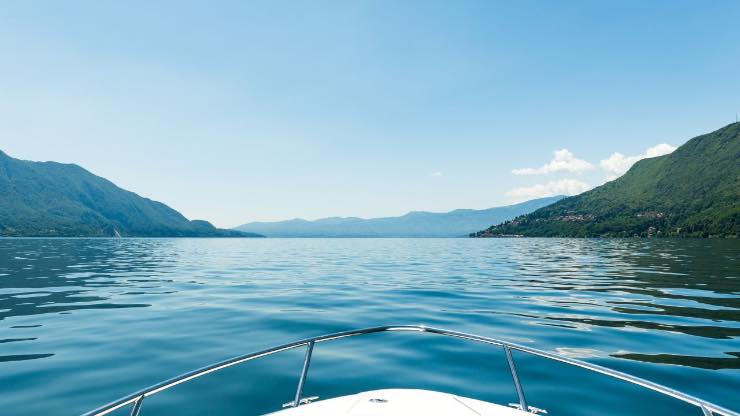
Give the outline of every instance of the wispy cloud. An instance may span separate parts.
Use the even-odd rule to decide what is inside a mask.
[[[608,180],[613,180],[627,172],[633,164],[642,159],[660,156],[671,153],[677,148],[668,144],[662,143],[647,149],[644,153],[632,156],[626,156],[618,152],[613,153],[609,158],[600,161],[600,165],[608,174]]]
[[[563,172],[580,173],[595,168],[592,164],[584,160],[576,158],[573,153],[566,149],[555,150],[553,158],[550,162],[538,168],[525,168],[512,170],[512,173],[516,175],[528,175],[545,174],[557,172]]]
[[[560,179],[562,180],[552,181],[542,184],[538,184],[527,187],[516,188],[507,192],[506,195],[515,200],[522,200],[559,195],[575,195],[588,190],[592,187],[584,182],[574,179]]]
[[[444,173],[440,171],[437,171],[430,173],[430,176],[435,177],[440,177],[444,176]]]

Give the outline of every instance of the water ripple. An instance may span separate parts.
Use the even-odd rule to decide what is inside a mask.
[[[430,239],[262,239],[258,240],[140,239],[0,239],[0,381],[2,414],[22,415],[82,412],[131,391],[213,361],[306,336],[364,326],[394,323],[422,323],[507,339],[626,370],[733,408],[740,380],[740,242],[713,240]],[[505,360],[456,343],[386,339],[371,350],[351,346],[322,346],[324,364],[312,370],[313,389],[325,395],[355,388],[406,386],[437,388],[492,400],[509,400],[509,377],[491,378],[477,369],[485,361],[491,371],[506,370]],[[527,388],[536,403],[576,416],[603,404],[568,408],[558,398],[573,394],[581,404],[590,401],[576,388],[587,376],[528,362]],[[296,363],[266,366],[274,391],[262,391],[268,384],[242,384],[250,378],[236,370],[200,385],[195,388],[217,395],[232,392],[241,398],[248,391],[279,404],[286,400],[277,387],[294,383]],[[184,387],[158,405],[156,401],[146,407],[153,415],[194,393]],[[554,381],[557,376],[577,377],[577,384]],[[432,375],[421,362],[437,363]],[[611,389],[599,379],[588,383]],[[213,415],[229,409],[209,407]],[[342,374],[342,381],[332,382],[331,375]],[[638,407],[630,414],[646,414]]]

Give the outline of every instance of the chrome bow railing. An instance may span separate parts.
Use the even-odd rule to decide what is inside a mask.
[[[381,326],[334,333],[305,339],[267,349],[253,353],[239,356],[191,371],[143,389],[84,414],[83,416],[103,416],[128,405],[133,405],[130,416],[139,416],[145,398],[154,395],[177,385],[213,372],[245,362],[284,351],[306,346],[306,352],[294,400],[286,405],[294,408],[308,401],[302,398],[303,390],[307,376],[315,344],[338,339],[381,332],[398,331],[424,332],[479,342],[503,347],[507,359],[519,401],[516,407],[534,413],[541,410],[528,405],[512,354],[512,350],[523,352],[561,362],[596,372],[640,386],[674,398],[695,406],[706,416],[720,415],[725,416],[740,416],[738,413],[665,386],[637,377],[601,366],[517,344],[497,339],[420,325],[400,325],[396,326]]]

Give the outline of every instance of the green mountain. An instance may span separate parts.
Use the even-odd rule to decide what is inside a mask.
[[[712,237],[740,237],[740,123],[733,123],[717,131],[691,139],[671,154],[639,161],[622,177],[577,196],[567,198],[531,213],[472,234],[472,237],[491,237],[511,235],[523,236],[604,237],[661,236]]]
[[[417,211],[408,213],[402,216],[366,219],[353,217],[333,217],[310,221],[302,219],[274,222],[256,222],[245,224],[236,228],[242,231],[256,232],[271,237],[463,237],[476,230],[495,222],[500,222],[532,211],[560,200],[563,196],[536,199],[513,205],[491,208],[482,210],[462,209],[441,213]]]
[[[76,165],[51,162],[36,162],[13,159],[0,150],[0,236],[95,236],[190,237],[243,237],[259,235],[229,230],[218,229],[206,221],[198,220],[190,221],[177,211],[162,203],[145,198],[120,188],[106,179],[99,177]]]

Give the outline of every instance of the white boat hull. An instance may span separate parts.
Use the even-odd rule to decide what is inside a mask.
[[[517,409],[474,399],[434,391],[413,389],[385,389],[362,392],[357,394],[322,400],[272,413],[273,416],[405,416],[411,415],[440,416],[515,416],[533,415]]]

